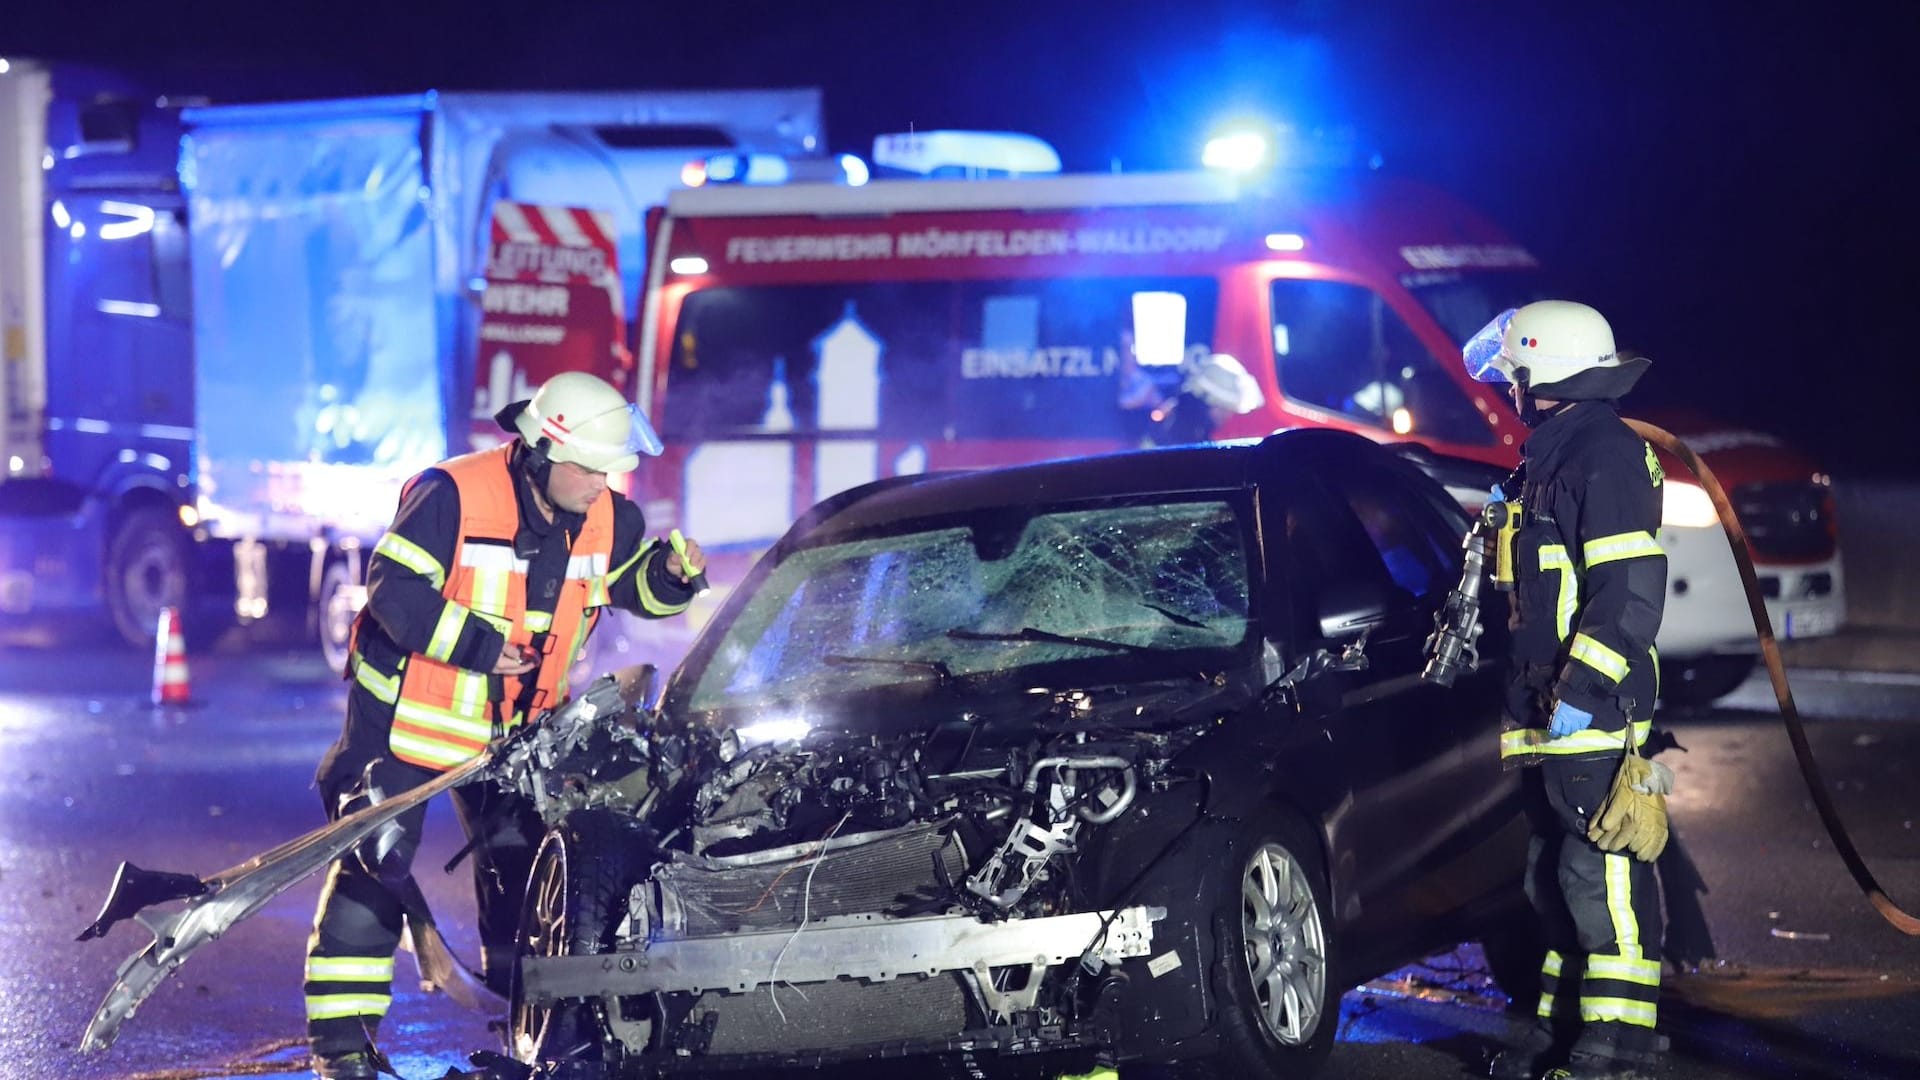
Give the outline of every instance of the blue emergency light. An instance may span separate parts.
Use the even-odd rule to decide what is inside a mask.
[[[1236,172],[1249,172],[1268,163],[1271,147],[1269,138],[1262,132],[1250,130],[1239,130],[1216,136],[1208,140],[1203,149],[1202,162],[1205,167]]]
[[[1025,133],[940,130],[880,135],[874,139],[873,160],[876,167],[929,178],[975,179],[988,177],[1060,173],[1062,165],[1057,151],[1042,139]]]

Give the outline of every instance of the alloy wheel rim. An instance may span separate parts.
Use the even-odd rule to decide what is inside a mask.
[[[566,955],[566,863],[564,851],[554,846],[542,860],[532,886],[532,904],[521,929],[520,957],[554,957]],[[522,1062],[534,1062],[545,1040],[553,1015],[551,1007],[527,1004],[517,978],[512,1029],[514,1056]]]
[[[1284,847],[1268,842],[1255,851],[1246,864],[1242,884],[1243,937],[1250,982],[1257,1011],[1268,1033],[1284,1046],[1299,1046],[1311,1038],[1321,1022],[1327,975],[1325,933],[1309,876],[1303,866]]]

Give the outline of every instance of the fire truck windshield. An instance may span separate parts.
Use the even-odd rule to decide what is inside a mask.
[[[1448,271],[1404,275],[1400,280],[1456,343],[1463,345],[1500,312],[1555,295],[1547,282],[1533,271],[1482,271],[1466,273]]]
[[[1211,352],[1218,287],[1211,277],[1155,276],[1030,280],[866,282],[712,287],[688,294],[680,308],[669,353],[670,379],[660,418],[668,441],[780,433],[869,432],[883,439],[1093,439],[1137,446],[1148,422],[1146,405],[1175,389],[1181,359]]]

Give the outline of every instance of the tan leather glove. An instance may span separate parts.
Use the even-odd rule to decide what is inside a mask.
[[[1641,861],[1654,862],[1666,845],[1669,832],[1665,794],[1645,794],[1634,790],[1636,786],[1651,790],[1661,787],[1652,762],[1631,751],[1623,758],[1607,796],[1589,820],[1588,838],[1606,852],[1627,851]]]

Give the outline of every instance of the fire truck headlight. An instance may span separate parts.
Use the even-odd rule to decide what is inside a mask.
[[[1700,485],[1668,479],[1664,484],[1663,527],[1705,528],[1718,524],[1718,517],[1711,499]]]

